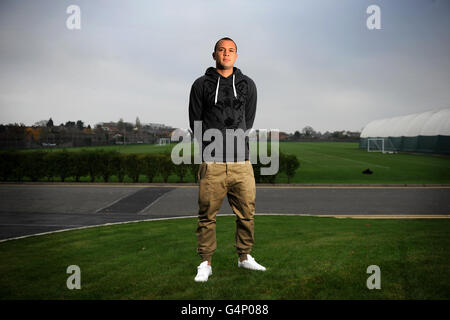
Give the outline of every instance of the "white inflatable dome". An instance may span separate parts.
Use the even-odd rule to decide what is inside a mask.
[[[361,138],[378,137],[403,137],[432,136],[450,136],[450,108],[440,109],[425,112],[378,120],[375,120],[367,124],[362,131],[360,136]]]

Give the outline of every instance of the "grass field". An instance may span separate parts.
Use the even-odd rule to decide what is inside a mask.
[[[450,299],[450,276],[448,272],[450,265],[450,219],[411,220],[379,219],[374,220],[287,216],[256,216],[256,243],[253,252],[258,261],[269,269],[265,272],[237,269],[237,257],[234,250],[234,217],[218,217],[217,232],[218,248],[213,258],[213,274],[207,283],[197,283],[193,281],[198,263],[195,234],[196,220],[192,218],[134,223],[70,231],[0,243],[0,299],[249,299]],[[81,290],[69,290],[66,286],[67,275],[66,270],[69,265],[78,265],[81,270]],[[381,271],[381,290],[368,290],[366,268],[371,265],[378,265]]]
[[[358,148],[358,143],[334,142],[281,142],[279,151],[296,155],[300,162],[300,166],[290,183],[319,184],[450,184],[450,157],[441,155],[411,154],[393,154],[369,153],[365,150]],[[149,153],[170,152],[175,144],[162,146],[154,145],[125,145],[85,148],[83,149],[92,149],[117,150],[124,153]],[[287,176],[283,172],[276,178],[276,183],[287,183]],[[184,182],[194,182],[194,177],[190,173],[185,177]],[[176,182],[180,179],[175,175],[169,177],[169,182]],[[361,173],[368,168],[374,173],[370,175]],[[67,151],[77,151],[83,148],[68,148]],[[158,176],[153,182],[162,182],[162,177]],[[140,182],[146,182],[145,176],[141,175]],[[90,177],[83,177],[81,181],[90,181]],[[117,182],[117,178],[113,176],[110,182]],[[130,178],[126,178],[124,182],[132,182]],[[69,182],[73,180],[69,179],[65,180]]]
[[[381,184],[385,183],[400,184],[408,183],[413,184],[450,183],[450,157],[436,155],[414,154],[399,153],[395,154],[370,153],[363,149],[359,149],[357,143],[326,143],[306,142],[302,143],[280,143],[280,151],[290,154],[295,154],[300,161],[301,166],[292,180],[299,183],[356,183]],[[367,168],[374,172],[370,175],[361,174]]]

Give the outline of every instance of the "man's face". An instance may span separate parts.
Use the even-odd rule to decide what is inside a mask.
[[[217,46],[216,50],[213,54],[213,58],[216,62],[217,68],[224,69],[232,69],[235,62],[237,58],[236,48],[234,42],[229,40],[221,40]]]

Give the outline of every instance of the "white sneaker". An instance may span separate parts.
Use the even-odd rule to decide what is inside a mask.
[[[205,282],[207,281],[209,276],[212,275],[212,268],[209,264],[208,266],[208,261],[204,261],[197,267],[198,271],[196,276],[194,280],[197,282]]]
[[[249,254],[247,254],[247,260],[242,261],[238,260],[238,267],[241,267],[246,269],[262,271],[266,271],[266,268],[263,266],[257,263],[253,257]]]

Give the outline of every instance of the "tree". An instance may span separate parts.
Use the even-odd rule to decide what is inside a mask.
[[[159,155],[159,162],[158,166],[161,171],[161,174],[163,178],[163,180],[166,184],[168,182],[168,178],[174,170],[174,165],[171,159],[171,158],[170,154],[165,154],[165,153]]]
[[[122,131],[125,127],[124,121],[121,117],[117,124],[117,129],[120,131]]]
[[[71,174],[74,178],[75,176],[75,181],[78,182],[80,181],[80,177],[89,175],[88,168],[88,160],[86,154],[86,150],[84,149],[80,151],[72,153],[70,158],[71,164]]]
[[[85,157],[85,159],[87,166],[88,173],[90,177],[90,182],[95,182],[96,177],[100,175],[99,173],[99,169],[98,152],[91,150],[87,150],[83,152]]]
[[[42,151],[31,152],[23,153],[24,161],[24,175],[28,177],[35,182],[44,177],[45,175],[45,163],[44,156],[46,153]]]
[[[79,120],[76,122],[76,125],[78,129],[78,130],[82,131],[84,127],[84,125],[83,121]]]
[[[42,127],[43,127],[47,126],[48,120],[41,120],[36,122],[35,122],[33,126]]]
[[[303,128],[302,131],[303,134],[308,137],[312,136],[315,132],[313,128],[311,126],[307,126]]]
[[[31,139],[35,142],[39,141],[42,134],[42,128],[26,128],[25,134],[27,139]]]
[[[284,169],[286,174],[288,178],[288,183],[290,183],[290,178],[294,176],[297,169],[299,168],[300,164],[296,156],[291,154],[283,156],[285,160]]]
[[[139,129],[140,130],[142,126],[141,127],[141,123],[138,116],[137,118],[136,116],[136,120],[135,127]]]
[[[53,121],[51,117],[46,124],[47,127],[53,127]]]
[[[159,164],[158,155],[154,154],[145,154],[143,158],[143,174],[147,176],[148,180],[149,183],[153,182],[153,180],[158,174],[158,166]]]
[[[140,174],[143,170],[144,164],[145,159],[144,161],[145,156],[140,154],[134,153],[130,153],[125,156],[125,167],[126,173],[133,181],[134,182],[139,182],[139,178]]]
[[[62,182],[64,182],[66,177],[70,176],[70,159],[69,152],[65,149],[61,150],[63,151],[53,152],[52,151],[53,159],[50,160],[55,163],[53,163],[54,167],[53,171],[55,175],[60,177]]]
[[[191,153],[191,162],[188,166],[191,173],[194,177],[195,184],[196,183],[198,182],[198,173],[200,165],[195,163],[194,160],[194,155],[195,154]]]
[[[75,122],[71,121],[67,121],[65,125],[65,127],[70,128],[76,127],[75,126]]]
[[[124,125],[125,131],[128,132],[133,132],[133,128],[134,128],[132,123],[129,123],[125,122]]]
[[[114,167],[112,161],[114,155],[120,153],[116,150],[112,151],[108,151],[100,150],[97,155],[99,163],[99,168],[98,166],[99,172],[99,176],[103,177],[104,182],[108,182],[110,178],[114,173]]]
[[[119,182],[123,182],[126,174],[126,167],[125,160],[126,162],[126,157],[125,155],[118,152],[111,154],[111,165],[112,165],[115,176],[118,178]]]

